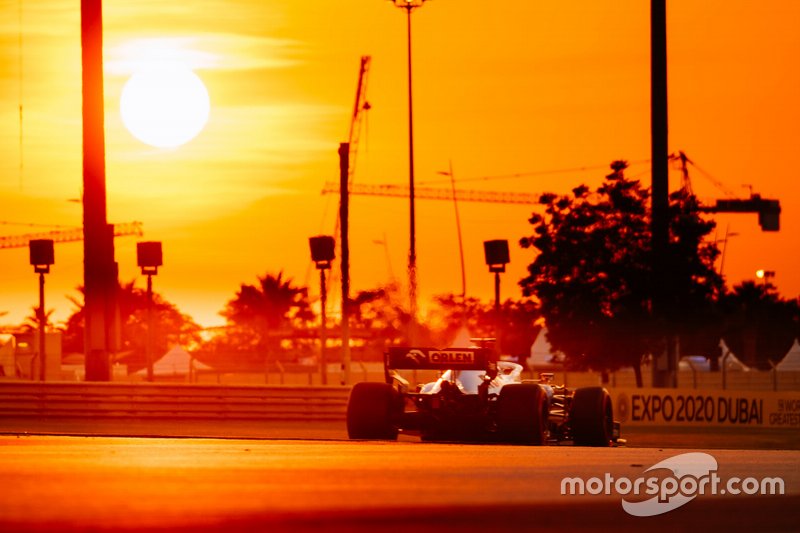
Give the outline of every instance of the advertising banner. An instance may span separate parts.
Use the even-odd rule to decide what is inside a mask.
[[[661,389],[610,389],[614,410],[614,417],[624,425],[639,426],[743,426],[790,429],[800,429],[800,391],[771,392],[751,391]]]

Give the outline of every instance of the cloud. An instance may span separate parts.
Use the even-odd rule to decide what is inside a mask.
[[[161,62],[182,64],[194,69],[235,70],[254,70],[287,68],[301,63],[302,45],[296,41],[269,37],[226,33],[203,33],[195,35],[188,35],[161,37],[132,38],[125,36],[116,37],[107,44],[105,55],[105,70],[108,75],[128,75],[145,66]]]

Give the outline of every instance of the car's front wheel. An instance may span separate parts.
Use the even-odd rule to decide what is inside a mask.
[[[601,447],[610,445],[613,431],[613,412],[611,399],[608,392],[603,387],[588,387],[577,389],[574,393],[570,414],[570,424],[575,445]]]

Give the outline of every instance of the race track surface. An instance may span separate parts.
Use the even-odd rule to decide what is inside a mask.
[[[21,435],[127,436],[140,437],[186,437],[268,439],[348,440],[344,421],[276,421],[221,419],[209,420],[201,419],[139,418],[76,418],[0,417],[0,435]],[[800,450],[800,432],[795,428],[786,429],[741,427],[660,428],[655,427],[633,428],[623,425],[621,434],[627,441],[627,447],[681,448],[685,449]],[[400,440],[407,442],[417,442],[419,437],[401,435]]]
[[[704,495],[660,516],[634,517],[622,510],[621,495],[560,495],[563,477],[641,477],[648,467],[688,450],[660,448],[627,448],[533,447],[486,445],[436,444],[413,442],[381,443],[336,441],[78,437],[9,435],[0,437],[0,484],[3,488],[0,519],[0,531],[393,531],[573,531],[577,530],[658,531],[695,529],[699,531],[796,531],[800,518],[800,452],[712,450],[721,478],[781,476],[785,484],[785,496]]]

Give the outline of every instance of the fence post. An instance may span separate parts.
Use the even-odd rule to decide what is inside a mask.
[[[770,360],[768,361],[771,367],[771,371],[773,378],[773,391],[778,391],[778,378],[777,367],[773,361]]]
[[[280,361],[276,361],[276,366],[278,367],[280,374],[280,383],[281,385],[285,385],[285,368]]]
[[[689,365],[692,372],[693,380],[693,389],[697,389],[697,370],[695,366],[691,360],[687,358],[687,362]]]
[[[722,389],[727,391],[727,359],[731,353],[730,350],[726,350],[725,354],[723,355],[721,363],[722,365]]]

